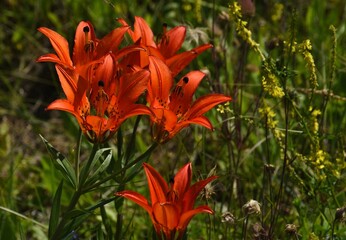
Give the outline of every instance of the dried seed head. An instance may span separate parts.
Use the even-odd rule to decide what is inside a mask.
[[[265,164],[264,167],[265,165],[265,170],[270,173],[272,174],[274,172],[275,168],[275,166],[271,164]]]
[[[214,186],[209,183],[210,184],[207,184],[201,193],[201,196],[202,198],[207,200],[212,198],[212,197],[215,193],[215,191]]]
[[[221,222],[226,223],[233,225],[234,224],[236,219],[235,218],[233,214],[227,211],[228,212],[223,213],[222,216]]]
[[[258,201],[254,200],[251,199],[251,200],[246,203],[243,207],[243,210],[246,215],[254,214],[258,214],[261,213],[260,203]]]
[[[212,197],[215,193],[215,185],[211,185],[213,184],[211,182],[206,185],[201,193],[201,198],[207,200],[211,199]],[[214,166],[210,171],[208,174],[208,177],[215,176],[217,175],[216,170],[216,166]]]
[[[296,235],[297,233],[297,228],[295,224],[286,224],[285,230],[287,233]]]
[[[335,218],[336,221],[345,222],[346,220],[346,206],[345,206],[341,208],[338,208],[336,209]]]

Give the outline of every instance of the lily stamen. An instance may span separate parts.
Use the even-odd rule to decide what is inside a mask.
[[[101,79],[98,83],[98,88],[99,86],[98,92],[95,98],[95,102],[96,112],[97,116],[103,117],[104,113],[104,111],[105,107],[109,100],[109,98],[107,94],[104,90],[104,83]]]
[[[89,39],[89,35],[90,29],[88,26],[85,26],[83,29],[84,34],[85,32],[85,44],[84,48],[85,52],[90,53],[94,52],[95,46],[93,41]]]

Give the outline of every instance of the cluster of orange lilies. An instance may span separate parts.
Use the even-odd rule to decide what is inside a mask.
[[[84,21],[80,22],[76,30],[72,59],[69,50],[69,46],[67,40],[55,31],[42,27],[37,30],[48,37],[56,53],[47,54],[37,58],[39,62],[54,62],[66,99],[59,99],[50,104],[47,109],[51,110],[55,109],[69,112],[76,118],[84,134],[91,142],[102,142],[107,141],[127,118],[137,115],[149,115],[150,119],[153,139],[160,143],[168,141],[182,129],[191,124],[198,124],[207,128],[212,129],[211,123],[203,114],[218,104],[229,101],[230,97],[220,94],[212,94],[199,98],[194,103],[192,97],[205,74],[200,71],[193,71],[186,74],[174,86],[174,78],[194,59],[202,52],[212,47],[212,44],[205,44],[191,50],[178,53],[184,41],[186,33],[186,27],[178,26],[168,30],[164,24],[162,37],[155,43],[153,32],[144,19],[136,16],[133,30],[123,19],[118,19],[121,26],[115,29],[101,39],[97,39],[92,23]],[[133,44],[119,49],[126,32],[131,36]],[[146,96],[146,103],[138,103],[138,99],[144,92]]]
[[[188,51],[178,53],[182,46],[186,33],[186,27],[178,26],[168,30],[166,25],[163,26],[163,33],[159,40],[155,42],[153,32],[143,18],[135,17],[133,31],[124,19],[118,19],[121,26],[115,29],[101,39],[96,38],[94,28],[90,22],[81,21],[76,30],[72,59],[69,50],[69,46],[67,40],[55,31],[42,27],[38,29],[41,33],[48,37],[56,53],[47,54],[38,58],[37,62],[53,62],[66,98],[56,100],[47,107],[48,110],[61,110],[71,113],[77,120],[85,136],[94,143],[101,143],[107,141],[127,118],[137,115],[150,115],[152,138],[159,143],[167,142],[182,129],[191,124],[197,124],[212,130],[212,124],[203,114],[218,104],[230,101],[230,97],[220,94],[210,94],[193,101],[193,95],[205,74],[200,71],[192,71],[183,76],[174,85],[174,78],[194,59],[201,53],[213,46],[209,44],[205,44]],[[217,176],[210,177],[191,186],[192,171],[190,162],[182,168],[168,185],[163,179],[158,172],[149,165],[144,164],[149,186],[151,199],[150,203],[141,195],[132,191],[125,191],[115,194],[129,199],[140,205],[149,213],[159,238],[174,239],[176,235],[181,239],[191,218],[198,213],[213,213],[207,205],[194,208],[195,201],[200,191]],[[133,41],[132,45],[120,48],[126,32]],[[141,95],[145,96],[146,102],[138,101]]]

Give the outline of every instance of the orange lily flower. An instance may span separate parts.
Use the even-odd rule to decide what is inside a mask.
[[[123,121],[132,116],[142,114],[151,114],[150,110],[144,105],[135,104],[139,96],[146,90],[149,78],[149,72],[138,68],[127,66],[121,68],[118,60],[127,54],[133,51],[144,50],[135,46],[131,46],[118,50],[118,48],[126,32],[129,27],[121,27],[114,30],[101,39],[97,39],[92,24],[89,22],[81,21],[78,26],[75,35],[75,41],[72,60],[70,56],[68,43],[66,39],[56,32],[44,27],[37,29],[48,37],[56,53],[43,55],[36,60],[39,62],[51,62],[56,63],[56,68],[60,82],[67,99],[59,99],[50,104],[47,108],[49,110],[55,109],[70,112],[75,116],[82,130],[91,142],[101,142],[105,141],[115,133]]]
[[[91,142],[103,142],[110,138],[118,129],[121,124],[129,117],[142,114],[151,114],[151,111],[144,105],[135,103],[140,95],[144,92],[148,84],[149,74],[148,70],[140,70],[136,69],[131,73],[121,75],[117,75],[115,70],[117,64],[112,55],[109,54],[104,57],[100,63],[93,68],[93,72],[94,80],[90,91],[84,88],[85,79],[76,73],[57,64],[56,67],[60,82],[67,99],[60,99],[56,100],[47,107],[47,110],[60,110],[68,112],[74,115],[78,122],[83,132]]]
[[[39,31],[48,37],[56,53],[56,54],[51,53],[43,55],[36,60],[39,62],[52,62],[63,66],[69,69],[77,71],[79,75],[88,80],[91,76],[87,74],[91,64],[97,63],[99,59],[110,53],[114,54],[119,59],[130,52],[140,50],[140,48],[133,46],[128,47],[118,50],[118,48],[122,41],[125,34],[129,27],[120,27],[115,29],[101,39],[96,38],[95,32],[92,24],[87,21],[81,21],[77,27],[75,34],[74,46],[73,51],[72,60],[69,51],[69,45],[66,39],[58,33],[50,29],[43,27],[38,28]]]
[[[162,36],[157,43],[154,40],[154,35],[151,29],[144,19],[140,17],[135,17],[134,30],[128,29],[128,32],[134,43],[135,43],[147,49],[144,51],[137,52],[127,55],[131,64],[136,64],[142,67],[148,66],[149,62],[148,56],[154,56],[162,60],[169,68],[174,78],[181,70],[182,70],[193,60],[200,54],[213,46],[210,44],[204,44],[189,51],[176,54],[181,48],[186,35],[186,26],[177,26],[167,31],[167,25],[164,23]],[[124,19],[117,19],[124,27],[129,27],[129,26]]]
[[[212,125],[208,119],[203,115],[212,108],[217,105],[224,102],[231,101],[231,97],[226,96],[222,94],[210,94],[199,98],[193,102],[193,96],[198,86],[205,75],[202,71],[193,71],[183,76],[172,90],[172,78],[168,69],[162,61],[154,57],[150,57],[150,62],[149,69],[151,73],[151,80],[148,87],[148,91],[147,100],[153,113],[151,116],[152,128],[152,137],[158,142],[163,143],[171,139],[180,131],[191,124],[197,124],[205,127],[209,129],[213,129]]]
[[[202,180],[190,186],[192,177],[192,168],[191,163],[187,164],[178,171],[174,178],[170,181],[170,185],[168,185],[161,175],[152,167],[150,165],[143,163],[144,168],[148,182],[150,194],[150,204],[145,197],[138,193],[133,191],[127,190],[116,193],[115,195],[124,197],[138,204],[148,212],[150,216],[159,239],[174,240],[178,232],[177,239],[182,239],[188,224],[192,218],[199,213],[204,213],[213,214],[213,211],[207,206],[201,206],[194,208],[195,201],[199,194],[208,183],[217,178],[217,176],[212,176],[204,180]]]

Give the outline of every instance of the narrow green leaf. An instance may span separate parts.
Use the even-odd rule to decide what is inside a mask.
[[[102,174],[108,167],[111,161],[112,157],[112,152],[110,151],[106,158],[100,165],[96,170],[96,171],[91,174],[91,176],[87,179],[86,184],[87,185],[93,184],[95,182],[99,179]]]
[[[94,157],[92,163],[91,161],[90,169],[94,169],[93,168],[97,163],[99,161],[101,162],[100,158],[102,157],[105,152],[109,151],[109,154],[111,154],[111,148],[101,148],[103,149],[99,149],[96,153]]]
[[[117,197],[114,202],[115,209],[119,212],[121,207],[123,206],[124,198],[120,197]]]
[[[137,131],[139,124],[140,121],[142,117],[140,114],[139,116],[137,116],[135,124],[133,128],[133,130],[130,141],[127,147],[125,157],[126,165],[129,160],[135,153],[136,145],[136,137]]]
[[[64,217],[67,219],[73,219],[81,216],[86,214],[90,214],[90,212],[85,210],[75,209],[65,214]]]
[[[82,168],[81,170],[80,177],[80,181],[83,182],[85,181],[92,170],[98,161],[102,162],[101,158],[105,152],[109,151],[110,153],[108,154],[111,154],[111,148],[103,148],[98,150],[97,150],[92,159],[91,162],[88,161]],[[88,162],[91,164],[88,167]]]
[[[94,205],[87,208],[87,211],[92,211],[111,202],[115,200],[116,199],[124,199],[119,197],[114,196],[108,199],[102,200],[97,203]]]
[[[146,155],[139,156],[143,158],[142,159],[134,164],[132,168],[130,168],[130,172],[129,173],[126,177],[124,181],[124,183],[131,181],[134,177],[138,175],[138,174],[142,169],[142,164],[147,161],[150,156],[150,154],[148,154]]]
[[[40,134],[40,136],[44,143],[52,158],[53,162],[53,164],[57,170],[61,172],[63,176],[69,184],[71,184],[73,188],[76,188],[76,177],[75,172],[70,162],[57,150],[44,138]]]
[[[55,193],[53,200],[49,222],[49,226],[48,233],[49,238],[51,238],[55,232],[59,222],[60,208],[61,195],[62,195],[63,180],[62,180],[59,185]]]

